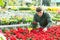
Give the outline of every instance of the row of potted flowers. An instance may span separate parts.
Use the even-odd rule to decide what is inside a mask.
[[[13,40],[60,40],[60,30],[59,32],[60,28],[60,25],[56,26],[51,26],[51,28],[47,28],[49,29],[45,32],[41,31],[44,29],[40,28],[34,29],[30,28],[29,30],[29,28],[25,28],[25,29],[19,27],[15,29],[12,28],[8,30],[6,28],[6,31],[5,29],[3,33],[7,40],[10,40],[8,39]]]
[[[7,25],[14,24],[18,24],[22,22],[27,23],[28,22],[32,22],[33,18],[34,17],[27,17],[26,15],[24,19],[22,16],[13,16],[10,18],[0,18],[0,25]]]

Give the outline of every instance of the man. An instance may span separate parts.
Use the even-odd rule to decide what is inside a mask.
[[[48,28],[51,26],[52,22],[52,21],[49,14],[44,12],[43,12],[42,8],[38,7],[37,9],[36,7],[36,12],[37,12],[34,16],[34,22],[39,22],[40,27],[43,28],[43,31],[47,31],[47,27]]]

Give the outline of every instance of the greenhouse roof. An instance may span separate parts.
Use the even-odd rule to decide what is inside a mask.
[[[60,0],[51,0],[51,2],[60,2]]]

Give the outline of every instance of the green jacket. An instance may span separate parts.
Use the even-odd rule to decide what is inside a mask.
[[[34,15],[34,19],[32,19],[36,22],[40,22],[39,23],[42,28],[49,27],[52,25],[52,21],[50,15],[48,13],[44,13],[43,11],[43,15],[40,17],[36,14]]]

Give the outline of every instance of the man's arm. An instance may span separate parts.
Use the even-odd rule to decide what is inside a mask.
[[[47,16],[47,21],[48,23],[46,27],[49,28],[52,24],[52,20],[49,14],[45,15]]]
[[[52,25],[52,20],[49,14],[45,15],[47,16],[47,22],[48,22],[47,26],[43,29],[44,32],[48,30],[47,29]]]

